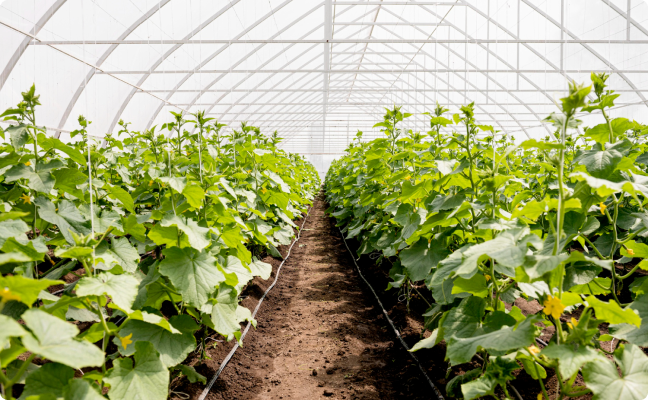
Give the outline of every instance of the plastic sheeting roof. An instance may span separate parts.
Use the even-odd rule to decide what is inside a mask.
[[[428,118],[419,114],[432,109],[437,101],[454,112],[460,105],[475,101],[477,121],[518,137],[547,135],[541,120],[557,108],[554,103],[565,91],[568,80],[588,83],[591,70],[611,72],[610,86],[622,94],[614,114],[640,120],[648,105],[648,6],[644,0],[460,0],[452,1],[352,0],[4,0],[0,4],[0,110],[16,104],[22,92],[34,82],[43,102],[37,121],[63,138],[76,127],[79,113],[93,121],[89,133],[98,136],[119,130],[119,119],[131,122],[131,129],[144,130],[169,120],[168,111],[205,112],[232,127],[244,120],[267,131],[279,130],[287,150],[310,154],[339,154],[360,128],[368,139],[381,134],[370,127],[383,117],[383,106],[402,105],[404,111],[417,114],[406,122],[405,127],[427,132]]]

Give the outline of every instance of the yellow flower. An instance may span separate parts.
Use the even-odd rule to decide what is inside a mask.
[[[0,298],[1,298],[0,302],[4,303],[11,300],[15,300],[19,301],[21,300],[21,296],[12,293],[9,289],[5,287],[5,288],[1,289],[0,292]]]
[[[635,255],[635,253],[633,249],[629,249],[628,247],[627,251],[628,255]]]
[[[537,398],[537,400],[544,400],[544,398],[543,393],[538,393]]]
[[[484,274],[486,281],[490,281],[491,280],[491,276],[487,274],[485,276]]]
[[[154,182],[155,181],[151,180],[149,182],[149,186],[152,186]]]
[[[410,180],[411,179],[411,175],[409,175],[405,177],[405,180]]]
[[[567,325],[572,329],[577,326],[578,322],[579,321],[572,317],[570,322],[567,322]]]
[[[29,195],[25,193],[20,197],[22,199],[25,204],[31,204],[31,199]]]
[[[26,166],[30,166],[31,164],[30,160],[29,162],[28,160],[25,164]]]
[[[516,204],[514,208],[516,211],[519,207],[519,204]]]
[[[527,349],[531,354],[536,355],[540,353],[541,351],[537,346],[533,345],[527,348]]]
[[[565,308],[561,301],[558,297],[554,297],[549,295],[543,303],[544,307],[543,312],[547,315],[551,315],[556,319],[560,318],[560,316]]]
[[[267,191],[267,189],[263,188],[261,188],[261,191],[264,195]]]
[[[129,344],[133,343],[133,341],[131,339],[133,334],[131,332],[130,334],[124,337],[121,337],[120,335],[119,339],[123,348],[126,349]]]
[[[605,215],[605,211],[607,208],[607,207],[602,201],[599,205],[600,209],[602,215]]]

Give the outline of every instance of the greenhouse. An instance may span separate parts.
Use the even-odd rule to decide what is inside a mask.
[[[285,399],[541,399],[646,400],[648,389],[648,2],[641,0],[0,0],[0,399],[42,400]]]

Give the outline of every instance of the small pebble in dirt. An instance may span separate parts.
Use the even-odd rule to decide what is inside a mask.
[[[330,397],[331,396],[334,394],[332,391],[328,390],[324,390],[324,396]]]
[[[318,387],[323,387],[324,385],[323,381],[322,383],[321,381],[319,384],[318,382]]]
[[[334,369],[329,369],[326,371],[328,375],[330,375],[334,373],[335,372]]]
[[[312,376],[317,376],[317,374],[318,374],[316,369],[313,369],[312,372]]]

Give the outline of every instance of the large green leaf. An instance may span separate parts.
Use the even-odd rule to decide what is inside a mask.
[[[60,398],[64,397],[64,390],[70,380],[74,378],[74,370],[67,366],[57,363],[47,363],[37,370],[27,376],[25,381],[26,385],[20,399],[27,399],[31,396],[47,395],[50,394],[56,398]]]
[[[514,269],[524,263],[527,247],[530,243],[536,247],[542,247],[542,242],[536,235],[530,234],[528,228],[517,228],[501,232],[496,238],[471,247],[463,251],[463,259],[461,264],[455,272],[459,275],[465,278],[469,278],[476,272],[479,259],[485,255],[491,257],[497,261],[496,270],[501,273],[515,277]]]
[[[265,262],[259,260],[255,257],[253,257],[253,261],[249,266],[251,271],[254,276],[260,276],[264,281],[270,277],[272,270],[272,265]]]
[[[24,164],[15,165],[5,172],[5,182],[13,182],[22,179],[28,179],[28,187],[38,192],[48,194],[51,192],[55,184],[55,180],[49,170],[35,172],[33,166],[28,166]]]
[[[10,141],[15,150],[18,151],[26,144],[30,137],[29,130],[29,125],[21,123],[16,125],[13,125],[5,129],[5,132],[10,135]]]
[[[603,150],[595,150],[587,151],[576,160],[575,161],[579,162],[586,167],[587,171],[593,176],[597,178],[605,178],[612,174],[612,173],[623,156],[620,152],[612,149],[607,149]]]
[[[56,285],[63,284],[63,281],[56,280],[42,279],[38,280],[26,278],[18,275],[11,276],[0,276],[0,297],[3,297],[5,301],[12,300],[20,301],[30,307],[39,298],[39,292],[46,289],[51,286]]]
[[[210,242],[207,237],[210,229],[199,226],[197,222],[192,219],[171,214],[166,214],[160,223],[160,225],[164,227],[170,227],[174,226],[187,235],[188,240],[192,247],[197,250],[203,250]]]
[[[33,335],[24,335],[22,344],[30,351],[53,361],[67,365],[76,369],[94,366],[102,366],[104,359],[104,353],[97,347],[85,341],[79,341],[74,338],[79,332],[77,327],[45,312],[37,309],[30,309],[23,313],[22,318]]]
[[[68,382],[70,383],[65,387],[63,392],[65,400],[105,400],[105,398],[98,393],[87,380],[81,379],[74,379]]]
[[[110,270],[116,265],[121,266],[124,271],[134,273],[137,269],[140,258],[138,251],[132,246],[127,238],[124,237],[120,238],[113,238],[109,247],[105,242],[100,246],[97,249],[95,256],[97,261],[102,261],[104,265],[98,264],[95,268]]]
[[[232,335],[240,330],[239,322],[246,318],[240,318],[241,314],[236,311],[243,307],[238,306],[238,299],[237,292],[233,287],[223,284],[222,284],[219,289],[217,296],[214,300],[210,310],[213,327],[218,333],[228,338]]]
[[[448,341],[447,353],[447,357],[453,365],[469,362],[479,348],[481,348],[491,351],[508,351],[532,345],[538,332],[539,328],[533,325],[541,319],[536,316],[530,316],[515,327],[505,326],[498,330],[488,333],[465,338],[450,337]]]
[[[27,334],[20,324],[11,318],[5,315],[0,314],[0,325],[2,328],[0,331],[0,349],[4,348],[9,341],[10,337],[21,337]]]
[[[87,165],[87,161],[81,153],[76,149],[67,145],[57,138],[47,136],[42,133],[38,133],[38,143],[40,147],[44,150],[56,149],[66,154],[71,159],[77,163],[83,165]]]
[[[644,400],[648,395],[648,359],[639,347],[629,344],[618,347],[614,354],[615,361],[621,372],[620,376],[614,363],[607,361],[598,361],[587,364],[583,369],[583,377],[588,387],[594,393],[593,400]]]
[[[445,340],[453,336],[457,338],[471,337],[477,333],[485,310],[486,304],[485,300],[479,297],[472,296],[464,298],[458,306],[449,310],[441,322],[442,336]]]
[[[134,202],[130,194],[120,187],[118,186],[107,184],[102,188],[108,192],[109,197],[117,200],[129,211],[134,214]]]
[[[139,282],[134,276],[128,274],[116,275],[109,273],[101,273],[94,277],[85,277],[79,280],[76,289],[77,296],[89,296],[93,295],[97,296],[108,295],[117,306],[128,313],[132,312],[131,308],[138,292]]]
[[[111,400],[120,400],[134,398],[141,400],[166,400],[168,395],[169,375],[167,368],[161,361],[158,353],[155,349],[154,345],[148,342],[137,342],[135,345],[134,363],[131,358],[121,358],[114,361],[114,366],[107,374],[105,380],[111,387],[108,395]]]
[[[431,270],[435,266],[448,255],[447,249],[434,239],[430,244],[426,238],[420,238],[417,242],[408,248],[401,251],[400,255],[401,263],[405,268],[411,280],[418,281],[426,279]]]
[[[593,296],[588,296],[585,300],[595,311],[597,319],[603,320],[612,324],[616,324],[625,323],[634,325],[639,328],[643,320],[633,309],[629,307],[622,309],[616,301],[612,300],[608,302],[604,302]]]
[[[40,196],[34,201],[37,205],[40,218],[58,227],[61,233],[70,244],[75,244],[71,232],[78,234],[90,234],[90,225],[73,203],[67,200],[61,200],[56,207],[48,198]]]
[[[572,376],[579,371],[582,366],[589,362],[605,361],[607,360],[604,355],[592,348],[583,345],[561,344],[559,345],[552,343],[542,350],[542,354],[548,357],[559,361],[558,367],[561,374],[565,379]]]
[[[190,205],[195,208],[198,208],[202,206],[205,198],[205,193],[201,187],[197,185],[187,185],[182,192],[185,197]]]
[[[215,292],[216,288],[220,283],[225,281],[225,276],[218,268],[216,264],[216,259],[208,253],[198,251],[192,248],[184,248],[172,247],[164,250],[165,259],[160,263],[159,270],[160,274],[168,277],[178,291],[183,296],[183,300],[195,307],[199,308],[206,303],[211,294]]]
[[[30,229],[24,221],[16,219],[11,219],[0,222],[0,248],[3,246],[5,241],[9,238],[14,238],[20,242],[25,243],[28,241],[27,235],[26,234]]]
[[[173,326],[181,332],[180,334],[174,334],[159,326],[136,320],[129,320],[124,324],[119,332],[119,337],[123,338],[128,337],[129,341],[122,341],[116,336],[113,341],[117,346],[120,353],[125,356],[129,356],[135,354],[135,343],[142,341],[150,342],[160,354],[160,360],[164,363],[166,367],[172,367],[182,362],[195,347],[196,343],[193,333],[198,327],[192,318],[187,315],[172,316],[169,321]]]
[[[619,339],[625,340],[637,346],[648,347],[648,294],[639,296],[627,307],[630,309],[636,311],[641,319],[641,324],[638,328],[634,325],[627,323],[612,324],[608,327],[611,335]]]

